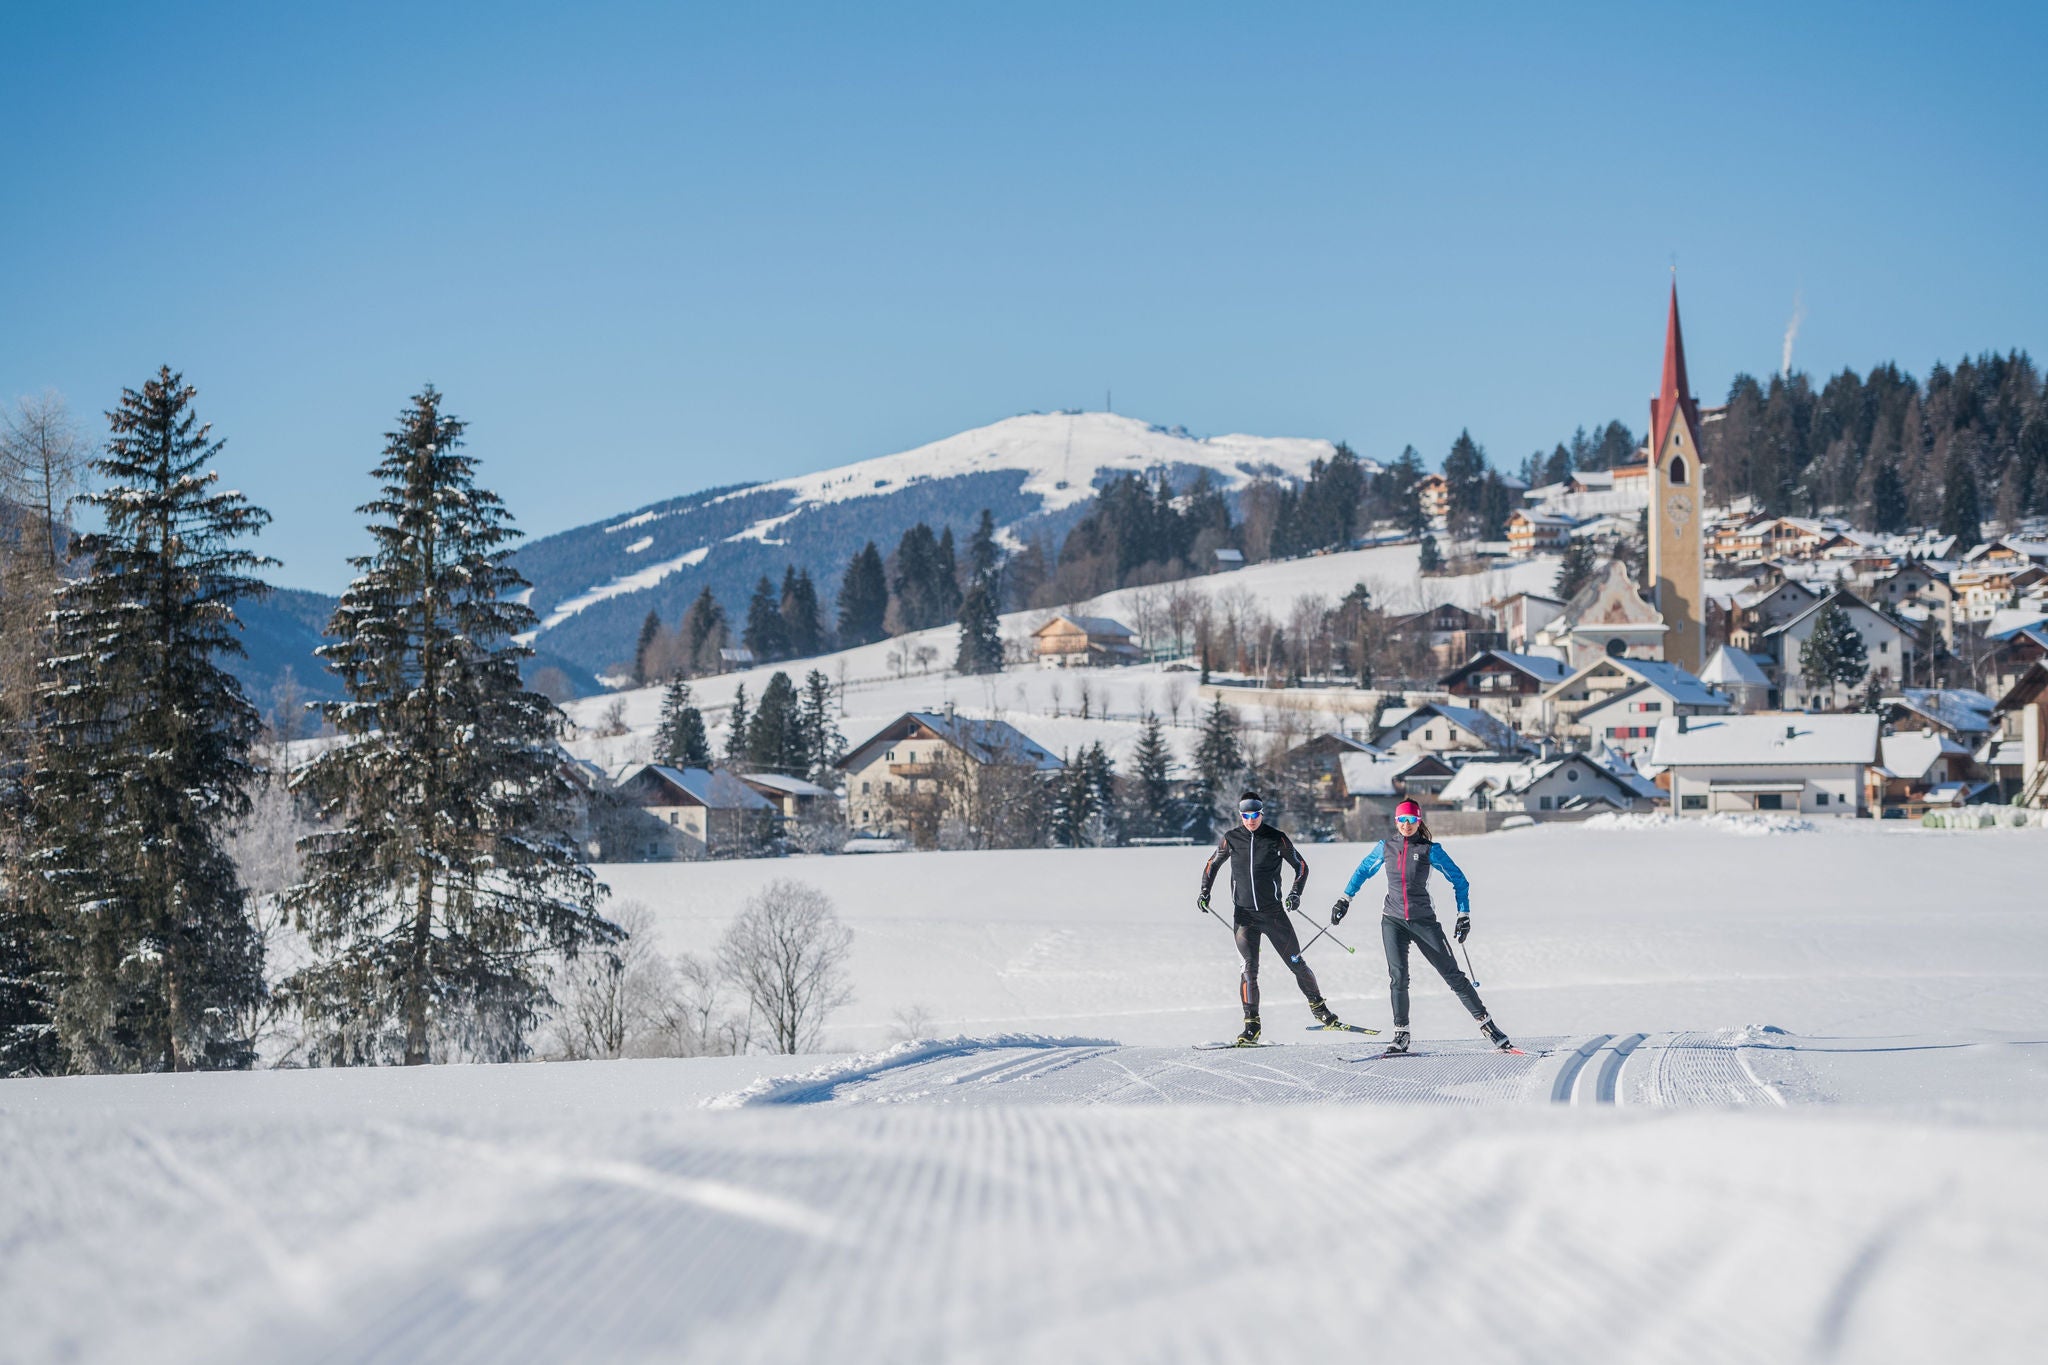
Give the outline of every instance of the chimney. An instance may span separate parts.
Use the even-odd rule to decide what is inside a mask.
[[[1688,716],[1681,712],[1676,716],[1676,729],[1678,734],[1684,734],[1688,732]]]
[[[1797,739],[1797,732],[1796,725],[1788,724],[1786,728],[1786,732],[1785,736],[1787,740]]]

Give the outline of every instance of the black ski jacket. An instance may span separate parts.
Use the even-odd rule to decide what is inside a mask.
[[[1207,896],[1224,861],[1231,865],[1232,896],[1239,919],[1259,913],[1284,913],[1284,903],[1280,890],[1280,870],[1283,863],[1295,869],[1290,894],[1300,894],[1308,876],[1308,865],[1285,832],[1267,823],[1254,832],[1240,825],[1225,832],[1206,863],[1202,879],[1202,895]]]

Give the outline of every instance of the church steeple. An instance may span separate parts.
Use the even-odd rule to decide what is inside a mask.
[[[1696,450],[1700,424],[1697,405],[1692,395],[1687,374],[1675,278],[1671,285],[1667,325],[1667,332],[1660,390],[1651,403],[1651,433],[1648,447],[1653,460],[1660,460],[1666,448],[1671,422],[1676,415],[1683,413]]]
[[[1652,598],[1665,623],[1664,657],[1696,674],[1705,664],[1704,531],[1704,468],[1702,463],[1700,414],[1689,387],[1674,276],[1670,295],[1663,367],[1659,392],[1651,402],[1648,564]]]

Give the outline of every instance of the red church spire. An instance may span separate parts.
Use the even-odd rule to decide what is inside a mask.
[[[1653,463],[1660,462],[1674,416],[1682,412],[1695,445],[1698,439],[1699,421],[1697,406],[1691,393],[1687,376],[1674,275],[1671,289],[1662,377],[1659,394],[1651,403],[1651,435],[1649,447]]]

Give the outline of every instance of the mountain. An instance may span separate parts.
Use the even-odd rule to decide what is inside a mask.
[[[761,574],[779,583],[786,565],[809,570],[829,613],[848,559],[870,538],[887,554],[904,532],[920,520],[964,538],[986,507],[1014,543],[1040,533],[1062,536],[1102,486],[1126,473],[1163,473],[1179,488],[1205,470],[1220,489],[1239,490],[1259,476],[1298,480],[1335,449],[1328,440],[1232,435],[1203,438],[1115,414],[1071,412],[1017,416],[906,451],[775,482],[733,485],[655,503],[617,517],[536,540],[517,551],[516,564],[533,585],[529,601],[542,619],[533,644],[573,664],[572,676],[604,673],[630,658],[640,625],[651,608],[671,624],[706,585],[738,617]]]

